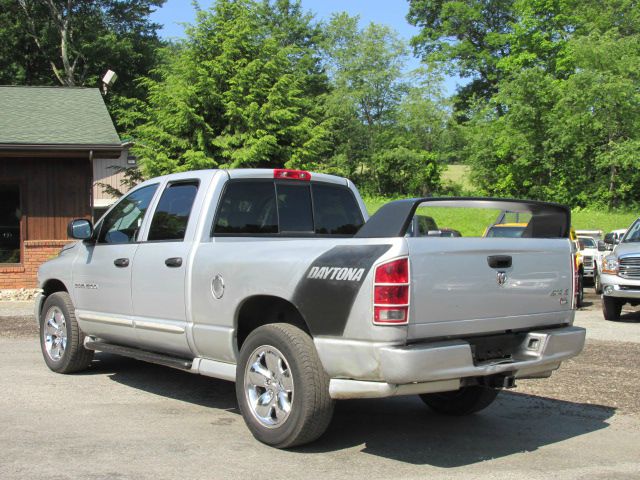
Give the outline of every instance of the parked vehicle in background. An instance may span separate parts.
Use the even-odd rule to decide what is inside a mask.
[[[619,321],[622,307],[625,303],[636,305],[640,303],[640,217],[631,226],[624,234],[620,235],[623,230],[617,230],[605,236],[605,242],[613,248],[612,252],[603,258],[600,277],[602,290],[602,309],[605,320]]]
[[[599,252],[596,240],[591,237],[578,236],[578,244],[583,264],[583,279],[593,282],[595,286],[595,280],[597,276],[598,267],[596,266],[600,263],[603,256],[601,252]]]
[[[461,232],[455,229],[449,228],[442,228],[440,229],[441,233],[440,237],[462,237],[462,236]]]
[[[605,235],[604,240],[608,250],[612,250],[616,245],[620,243],[620,241],[627,231],[627,229],[617,229],[610,232]]]
[[[579,244],[578,239],[575,232],[575,230],[572,226],[570,229],[570,238],[573,244],[574,248],[574,261],[577,274],[578,287],[577,288],[577,298],[576,303],[578,308],[583,306],[584,296],[584,268],[583,257],[581,253]]]
[[[576,235],[579,237],[588,237],[593,238],[596,242],[603,239],[605,233],[601,230],[590,230],[582,229],[580,230],[576,230]]]
[[[487,228],[484,234],[484,237],[491,238],[517,238],[521,237],[527,226],[527,223],[506,223],[502,224],[495,224]]]
[[[417,237],[436,236],[440,236],[440,231],[436,223],[432,217],[424,215],[415,214],[410,224],[406,234],[407,237]]]

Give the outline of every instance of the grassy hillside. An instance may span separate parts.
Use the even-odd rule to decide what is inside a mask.
[[[442,180],[460,184],[464,190],[472,190],[472,185],[469,179],[469,173],[470,169],[468,165],[454,164],[450,164],[452,165],[447,165],[445,169],[442,173]]]

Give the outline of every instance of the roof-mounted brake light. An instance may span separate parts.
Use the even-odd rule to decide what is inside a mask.
[[[274,179],[285,179],[305,181],[311,181],[311,174],[307,171],[287,169],[274,169]]]

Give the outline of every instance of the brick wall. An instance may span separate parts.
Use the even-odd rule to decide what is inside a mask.
[[[24,242],[23,249],[23,264],[7,266],[9,265],[0,266],[0,289],[37,288],[37,269],[41,264],[50,259],[57,256],[61,248],[71,242],[68,240],[29,240]]]

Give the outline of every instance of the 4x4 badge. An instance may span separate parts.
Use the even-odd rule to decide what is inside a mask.
[[[507,276],[506,272],[499,271],[501,272],[497,272],[497,282],[499,286],[504,286],[507,280]]]

